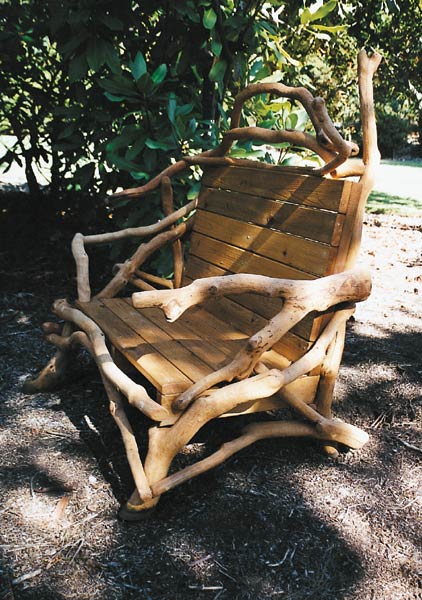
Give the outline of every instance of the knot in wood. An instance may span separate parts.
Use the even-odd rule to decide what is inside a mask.
[[[316,132],[316,137],[319,144],[325,147],[330,147],[332,146],[332,142],[323,129],[321,129]]]
[[[260,350],[262,343],[262,338],[261,336],[257,336],[252,338],[248,341],[247,347],[247,351],[251,353],[255,353],[256,351]]]
[[[216,295],[218,290],[218,287],[215,285],[211,285],[208,289],[210,295]]]

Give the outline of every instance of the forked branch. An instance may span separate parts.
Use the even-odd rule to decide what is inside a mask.
[[[368,297],[371,289],[371,280],[368,272],[362,268],[311,281],[298,281],[279,279],[264,276],[242,274],[200,279],[180,290],[167,290],[136,293],[132,296],[134,307],[139,308],[157,306],[161,307],[170,321],[174,321],[190,307],[202,302],[208,298],[229,294],[236,294],[250,292],[272,297],[280,297],[285,300],[281,312],[271,319],[266,326],[250,338],[245,346],[228,365],[202,378],[180,395],[175,404],[176,410],[183,410],[197,397],[213,386],[223,381],[232,381],[235,377],[241,379],[248,377],[264,352],[268,350],[295,325],[310,312],[318,311],[322,312],[335,305],[362,301]]]

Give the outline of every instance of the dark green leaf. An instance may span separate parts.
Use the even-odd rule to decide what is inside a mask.
[[[148,138],[145,143],[145,144],[148,148],[156,150],[157,149],[166,150],[164,151],[170,150],[175,148],[175,144],[169,144],[161,141],[153,140],[149,138]]]
[[[203,24],[206,29],[210,30],[214,27],[217,20],[217,16],[215,12],[212,8],[210,8],[204,11],[203,20]]]
[[[175,120],[175,113],[177,105],[176,99],[174,93],[171,93],[169,96],[168,107],[167,111],[168,117],[171,123],[174,124]]]
[[[136,85],[137,89],[142,93],[145,94],[151,92],[153,88],[153,84],[151,76],[146,72],[137,80]]]
[[[147,72],[147,68],[145,59],[142,52],[138,51],[133,62],[132,60],[129,64],[132,74],[136,81],[138,81],[142,75],[143,75]]]
[[[152,76],[152,80],[155,85],[158,85],[163,82],[166,76],[167,72],[167,66],[166,64],[162,64],[153,72]]]
[[[106,57],[106,51],[105,46],[103,40],[95,38],[91,40],[88,46],[86,57],[89,66],[94,72],[98,71],[105,61]]]
[[[84,54],[76,56],[70,61],[69,66],[69,78],[71,82],[80,81],[86,74],[88,69],[88,65]]]
[[[112,102],[120,102],[126,99],[125,98],[124,96],[118,96],[106,91],[107,92],[104,92],[105,97]]]
[[[221,59],[216,62],[212,67],[209,73],[209,79],[212,81],[221,82],[223,79],[225,72],[227,68],[227,63],[226,61]]]
[[[216,34],[213,34],[213,37],[211,43],[211,49],[214,55],[218,57],[221,55],[222,48],[222,44],[220,40]]]

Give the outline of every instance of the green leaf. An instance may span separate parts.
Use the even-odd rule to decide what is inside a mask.
[[[66,43],[62,44],[61,45],[59,41],[59,48],[62,53],[66,56],[70,55],[78,48],[85,43],[89,36],[88,30],[82,29],[78,34],[71,37]]]
[[[213,38],[211,42],[211,49],[214,55],[218,57],[221,55],[222,48],[222,44],[220,40],[216,37],[213,36]]]
[[[221,82],[223,79],[225,72],[227,68],[227,63],[225,60],[221,59],[216,62],[212,67],[209,73],[209,79],[212,81]]]
[[[146,94],[152,91],[153,85],[153,83],[151,77],[148,72],[146,72],[137,80],[136,85],[137,89],[143,94]]]
[[[130,171],[130,175],[136,180],[149,180],[150,177],[148,173],[141,171]]]
[[[105,42],[105,61],[113,73],[120,73],[120,59],[117,51],[110,42]]]
[[[126,99],[125,98],[124,96],[118,96],[106,91],[107,92],[104,92],[105,97],[112,102],[120,102]]]
[[[116,76],[111,79],[103,79],[99,81],[99,85],[108,92],[114,95],[119,96],[135,97],[136,98],[138,97],[138,93],[132,81],[128,80],[126,77],[120,76]]]
[[[301,24],[305,25],[310,22],[324,18],[324,17],[335,9],[337,5],[337,0],[330,0],[324,4],[314,12],[312,12],[307,8],[304,9],[301,15]]]
[[[175,112],[176,116],[185,116],[191,113],[191,112],[193,108],[193,104],[184,104],[186,105],[179,106],[177,107]]]
[[[321,25],[317,24],[314,24],[310,26],[313,29],[323,31],[330,33],[336,33],[340,31],[345,31],[348,29],[348,25],[328,26]]]
[[[169,97],[167,113],[170,121],[173,125],[175,122],[175,113],[177,105],[176,97],[175,97],[174,93],[170,93]]]
[[[129,64],[132,74],[136,81],[138,81],[142,75],[143,75],[147,72],[147,68],[145,59],[142,52],[138,51],[133,62],[131,60]]]
[[[298,122],[298,115],[295,113],[290,113],[286,119],[285,124],[286,129],[295,129]]]
[[[95,38],[91,40],[88,46],[86,57],[89,66],[94,72],[98,71],[105,61],[105,52],[104,43],[102,39]]]
[[[152,80],[155,85],[157,85],[161,84],[164,80],[166,76],[167,72],[167,65],[163,63],[153,72],[152,76]]]
[[[145,143],[145,145],[149,148],[154,150],[158,149],[163,150],[165,151],[170,150],[175,148],[175,145],[162,142],[148,138]]]
[[[86,75],[88,68],[88,64],[85,55],[81,53],[81,55],[76,56],[70,61],[69,66],[69,70],[68,72],[69,78],[72,83],[81,80]]]
[[[124,157],[128,160],[132,160],[139,156],[139,155],[144,148],[145,146],[145,142],[146,136],[144,135],[140,135],[139,140],[138,138],[134,144],[128,149]]]
[[[217,20],[217,16],[212,7],[204,11],[203,19],[202,21],[205,28],[209,30],[213,29]]]

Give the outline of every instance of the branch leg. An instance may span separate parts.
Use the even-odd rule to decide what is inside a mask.
[[[24,393],[31,394],[43,391],[48,391],[57,388],[64,382],[70,361],[71,357],[71,353],[70,349],[58,349],[56,353],[34,379],[29,379],[24,383],[23,388]],[[65,323],[61,336],[66,338],[72,334],[72,323]]]
[[[104,375],[102,375],[103,382],[110,404],[110,412],[118,427],[122,436],[128,461],[135,484],[137,493],[143,501],[147,501],[151,499],[152,495],[139,454],[137,443],[131,426],[124,410],[121,395],[111,382],[108,381]]]
[[[327,418],[331,418],[332,414],[331,408],[334,389],[339,370],[344,347],[345,337],[346,321],[339,328],[335,338],[328,349],[326,359],[322,364],[319,384],[316,396],[316,405],[318,412]],[[328,456],[335,458],[339,453],[335,445],[324,445],[323,447]]]

